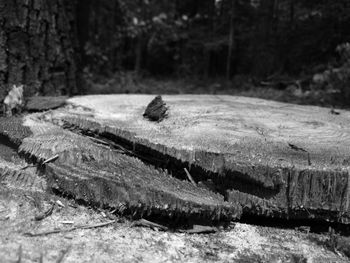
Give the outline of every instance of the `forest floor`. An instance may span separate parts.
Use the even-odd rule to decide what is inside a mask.
[[[57,196],[39,192],[16,190],[0,186],[0,262],[294,262],[348,262],[348,258],[336,250],[327,246],[327,235],[313,234],[293,229],[283,229],[250,225],[242,223],[234,223],[227,229],[211,234],[192,234],[176,232],[162,232],[157,229],[151,229],[143,227],[135,227],[131,221],[113,216],[101,211],[80,205],[72,201]],[[50,208],[54,201],[56,204],[51,215],[39,221],[34,219],[37,214]],[[106,222],[105,227],[97,225]],[[34,234],[48,232],[40,236]]]

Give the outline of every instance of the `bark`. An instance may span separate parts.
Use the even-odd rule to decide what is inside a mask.
[[[0,100],[2,100],[7,92],[11,85],[20,83],[25,84],[25,96],[36,94],[49,95],[62,95],[76,92],[76,74],[75,55],[74,51],[75,47],[75,26],[74,22],[75,10],[75,1],[67,0],[52,0],[48,1],[38,0],[21,0],[17,1],[7,0],[0,0]]]

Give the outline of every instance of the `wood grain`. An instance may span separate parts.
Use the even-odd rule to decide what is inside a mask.
[[[226,200],[235,201],[236,195],[231,193],[238,191],[265,200],[281,209],[281,216],[300,218],[326,218],[333,221],[349,223],[349,186],[350,112],[341,110],[339,115],[333,115],[328,108],[296,105],[243,97],[200,95],[188,95],[162,96],[169,109],[168,117],[159,123],[149,122],[141,116],[153,96],[143,95],[99,95],[70,98],[68,102],[72,107],[68,109],[53,111],[47,119],[58,124],[85,132],[89,132],[133,146],[140,149],[139,155],[150,153],[165,161],[169,159],[179,161],[184,167],[188,167],[196,181],[210,178],[217,184],[221,183],[221,191],[226,190]]]
[[[137,158],[131,157],[114,150],[104,145],[98,144],[89,138],[63,129],[46,121],[40,120],[41,114],[33,114],[22,118],[12,118],[6,119],[8,127],[0,126],[0,134],[5,134],[11,141],[14,134],[19,153],[36,163],[41,174],[45,175],[49,187],[74,198],[96,206],[107,208],[116,208],[121,213],[131,215],[135,217],[154,216],[191,220],[203,220],[209,222],[214,222],[231,220],[240,216],[240,206],[234,206],[224,201],[223,197],[206,189],[194,187],[190,182],[182,181],[172,177],[164,171],[158,170],[145,164]],[[27,130],[31,131],[19,137],[16,133],[8,133],[8,130]],[[59,155],[52,162],[44,163],[55,155]]]

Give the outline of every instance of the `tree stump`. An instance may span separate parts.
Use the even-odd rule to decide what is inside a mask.
[[[41,163],[58,154],[58,160],[45,164],[46,177],[55,181],[51,185],[80,199],[108,206],[116,206],[126,203],[130,211],[156,213],[193,214],[199,217],[216,218],[239,218],[241,208],[244,214],[289,219],[304,219],[349,224],[349,182],[350,113],[342,110],[339,115],[330,114],[330,109],[310,106],[302,106],[244,97],[201,95],[186,95],[162,96],[168,108],[168,117],[159,122],[152,122],[142,116],[153,95],[96,95],[70,98],[65,102],[68,106],[47,112],[29,115],[24,118],[21,125],[27,129],[11,129],[19,132],[7,132],[9,125],[0,126],[0,133],[4,136],[13,137],[13,142],[18,144],[21,151]],[[193,185],[188,181],[188,172],[193,179]]]
[[[111,95],[78,97],[70,99],[68,103],[74,105],[73,109],[54,112],[52,118],[65,123],[66,127],[96,134],[103,138],[118,142],[138,155],[146,157],[156,157],[159,166],[167,169],[179,178],[186,178],[183,168],[187,167],[196,182],[209,180],[213,182],[218,193],[224,196],[225,200],[233,202],[239,200],[246,213],[286,218],[326,220],[349,223],[349,190],[350,112],[340,111],[339,115],[331,114],[329,109],[311,106],[302,106],[244,97],[201,95],[162,96],[168,107],[168,118],[159,123],[150,122],[143,118],[142,114],[153,97],[146,95]]]

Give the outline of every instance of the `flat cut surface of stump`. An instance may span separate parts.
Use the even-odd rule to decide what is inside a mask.
[[[340,115],[331,115],[329,109],[320,107],[295,105],[244,97],[203,95],[196,95],[162,96],[169,107],[169,118],[160,123],[152,123],[143,118],[142,115],[148,103],[153,99],[152,95],[103,95],[101,96],[88,96],[69,99],[70,103],[92,109],[97,120],[105,121],[122,130],[130,131],[137,138],[145,139],[154,144],[159,144],[180,150],[213,152],[228,156],[233,155],[237,160],[253,163],[261,163],[271,165],[290,165],[293,160],[294,165],[306,167],[310,166],[306,155],[302,149],[310,153],[311,166],[317,168],[327,168],[344,167],[350,163],[349,151],[350,147],[350,113],[342,110]],[[296,149],[289,145],[296,145]]]
[[[67,109],[54,111],[52,118],[88,131],[110,136],[114,135],[118,138],[146,148],[180,161],[189,166],[199,167],[203,171],[223,176],[227,180],[228,200],[235,200],[237,190],[269,201],[297,217],[324,217],[328,220],[350,222],[348,213],[350,200],[349,164],[350,134],[350,112],[341,110],[339,115],[330,114],[330,109],[311,106],[302,106],[243,97],[204,95],[184,95],[162,96],[168,107],[168,117],[159,123],[149,121],[142,116],[147,105],[155,97],[150,95],[95,95],[70,98],[67,103],[73,106]],[[202,179],[200,175],[191,174],[197,182]]]

